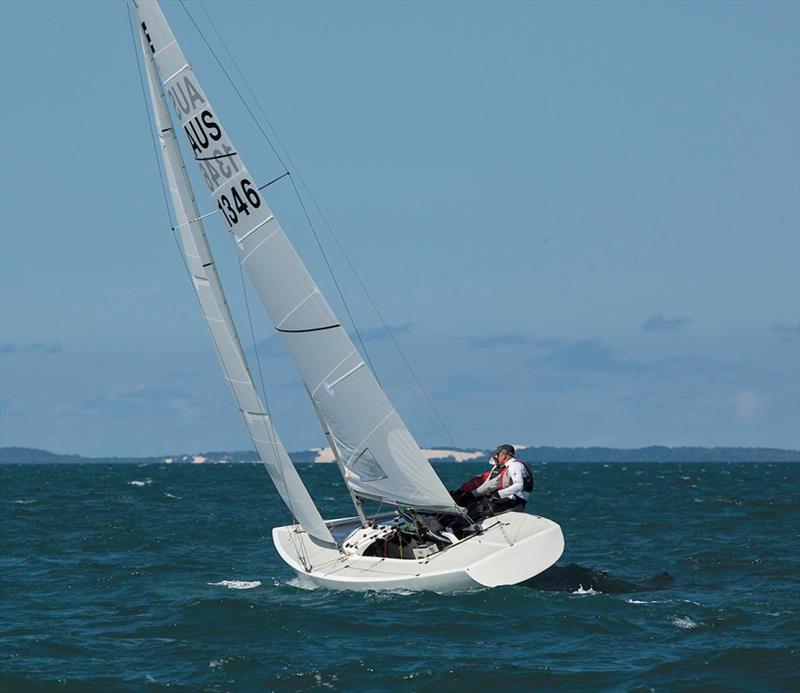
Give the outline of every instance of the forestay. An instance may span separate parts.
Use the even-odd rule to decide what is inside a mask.
[[[151,97],[167,180],[177,221],[177,226],[189,273],[201,306],[204,318],[224,371],[254,443],[280,495],[300,524],[310,535],[326,543],[335,544],[334,540],[307,491],[270,421],[252,380],[215,266],[186,173],[167,107],[156,76],[151,53],[143,41],[143,51]]]
[[[243,264],[321,414],[328,425],[343,458],[347,483],[356,494],[368,498],[411,507],[458,512],[457,507],[342,327],[257,189],[256,185],[199,84],[167,24],[160,8],[155,0],[137,0],[136,5],[143,32],[159,74],[202,175],[232,237]]]

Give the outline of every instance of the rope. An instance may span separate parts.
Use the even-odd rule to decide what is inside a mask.
[[[286,157],[309,198],[373,309],[390,338],[394,346],[452,446],[458,447],[453,436],[410,363],[394,334],[380,311],[353,263],[344,249],[328,220],[263,108],[260,102],[205,7],[204,3],[200,0],[199,4],[215,34],[233,65],[260,113]],[[293,188],[338,292],[363,351],[377,380],[377,372],[372,363],[368,352],[342,292],[295,183],[292,179]],[[265,131],[206,38],[189,13],[183,0],[179,0],[218,64],[276,157],[288,174],[289,169],[270,138]]]
[[[252,320],[241,264],[239,262],[240,275],[253,346],[258,368],[261,387],[261,393],[263,400],[265,412],[270,423],[267,427],[270,440],[272,444],[273,453],[277,462],[277,443],[272,425],[272,418],[270,414],[260,359],[256,345]],[[213,49],[208,42],[183,1],[179,0],[181,5],[194,26],[207,46],[214,56],[217,62],[239,97],[243,101],[241,94],[233,83],[229,75],[214,53]],[[295,544],[290,531],[289,533],[290,539],[306,571],[310,571],[310,566],[302,539],[300,539],[300,550]],[[287,495],[287,499],[290,497],[283,470],[280,464],[277,464],[283,485]],[[287,502],[292,516],[293,522],[297,524],[297,518],[291,505]],[[273,149],[275,155],[278,156],[277,151]],[[270,181],[268,185],[275,181]]]
[[[264,383],[263,371],[256,343],[252,317],[248,299],[242,264],[238,263],[241,284],[253,348],[257,364],[264,408],[269,424],[265,421],[265,425],[272,447],[273,454],[278,462],[278,447],[269,406],[269,401]],[[311,565],[302,538],[299,539],[299,547],[295,542],[291,530],[288,535],[297,555],[307,572],[310,572]],[[280,478],[286,493],[288,507],[292,515],[293,524],[297,524],[297,517],[292,506],[288,501],[291,496],[287,486],[283,467],[277,463]]]
[[[360,345],[374,375],[378,379],[377,372],[373,365],[363,340],[338,282],[304,203],[294,182],[290,177],[293,189],[324,260]],[[185,4],[183,0],[179,0],[181,5],[225,76],[244,106],[256,126],[270,147],[273,153],[283,168],[288,172],[288,167],[250,107],[200,28],[195,21]],[[201,2],[200,4],[214,31],[252,95],[252,90],[242,74],[237,64]],[[269,123],[270,128],[275,134],[275,128]],[[286,148],[281,144],[282,149],[286,152]]]
[[[126,1],[126,5],[134,55],[134,59],[139,77],[144,106],[148,121],[155,162],[161,184],[165,210],[175,243],[187,273],[191,274],[187,261],[177,234],[177,227],[172,218],[171,209],[167,194],[167,187],[161,166],[155,135],[155,129],[150,111],[147,105],[147,95],[136,43],[135,25],[131,11],[130,2]],[[310,570],[307,553],[301,539],[301,549],[297,551],[298,556],[306,570]],[[277,444],[274,438],[274,432],[270,425],[268,431],[272,441],[273,451],[276,455]],[[251,316],[245,291],[245,302],[250,323],[251,335],[254,335]],[[263,375],[259,359],[258,366],[263,391]],[[285,489],[286,484],[282,468],[278,466]],[[270,419],[268,404],[265,403],[265,412]],[[293,520],[296,524],[296,517],[290,505]],[[195,291],[195,296],[202,310],[199,297]],[[297,550],[290,533],[290,539]],[[264,399],[266,403],[266,392],[264,391]],[[258,354],[255,349],[257,358]]]
[[[150,110],[147,106],[147,96],[142,69],[139,59],[134,22],[131,12],[131,4],[129,0],[126,0],[126,8],[128,16],[135,62],[137,67],[144,106],[149,126],[149,131],[151,142],[153,146],[153,153],[160,180],[166,215],[176,243],[184,263],[187,267],[185,258],[180,246],[175,230],[175,224],[172,218],[171,209],[166,191],[167,187],[164,178],[163,172],[161,167],[155,135],[155,131]]]

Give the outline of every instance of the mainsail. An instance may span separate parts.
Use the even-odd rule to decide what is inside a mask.
[[[342,457],[346,483],[358,496],[404,506],[434,510],[458,512],[450,496],[334,314],[267,205],[196,78],[155,0],[135,0],[144,40],[149,49],[163,85],[216,206],[225,221],[241,261],[298,370]]]
[[[324,542],[334,544],[334,540],[307,491],[272,425],[255,387],[245,359],[215,266],[186,173],[167,107],[156,77],[152,58],[143,41],[144,58],[164,167],[176,217],[180,240],[185,255],[187,268],[200,303],[207,326],[226,376],[254,443],[279,493],[302,527],[312,536]]]

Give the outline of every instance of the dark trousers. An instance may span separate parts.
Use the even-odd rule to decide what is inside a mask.
[[[526,504],[526,501],[516,496],[514,496],[507,498],[489,498],[488,500],[489,510],[481,517],[485,517],[486,515],[495,514],[509,510],[514,510],[523,511]]]
[[[527,502],[516,496],[502,499],[496,496],[492,497],[475,497],[470,494],[466,494],[457,499],[458,504],[465,508],[470,519],[474,522],[478,522],[482,519],[509,510],[523,511]],[[452,528],[458,530],[468,526],[469,522],[463,517],[454,517],[449,523]],[[441,518],[443,524],[448,524],[447,520]]]

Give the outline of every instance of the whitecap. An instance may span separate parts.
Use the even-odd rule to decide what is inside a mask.
[[[677,599],[655,600],[648,600],[626,599],[626,603],[641,605],[642,604],[658,604],[681,603],[686,603],[701,607],[702,607],[702,604],[688,599]]]
[[[295,577],[285,581],[280,581],[273,579],[275,586],[285,585],[308,591],[312,591],[320,588],[320,586],[310,580],[302,579],[299,577]]]
[[[175,499],[181,499],[181,497],[172,494],[168,492],[165,492],[164,495],[165,497]]]
[[[230,580],[223,580],[219,582],[208,583],[209,585],[216,586],[223,586],[230,589],[250,589],[258,587],[262,584],[260,581],[252,581]]]
[[[577,595],[595,595],[600,593],[592,588],[584,589],[580,583],[578,589],[572,592],[572,594]]]
[[[38,502],[38,500],[36,499],[23,499],[19,500],[15,500],[14,503],[23,505],[34,504]]]
[[[399,596],[407,596],[415,594],[412,591],[401,588],[387,588],[389,589],[369,590],[366,593],[366,598],[369,600],[383,601],[390,600],[394,597]]]
[[[674,617],[672,620],[673,625],[683,629],[692,629],[697,627],[698,623],[688,617]]]
[[[144,480],[133,480],[127,483],[130,485],[138,487],[142,487],[150,485],[154,482],[152,479],[146,479]]]

